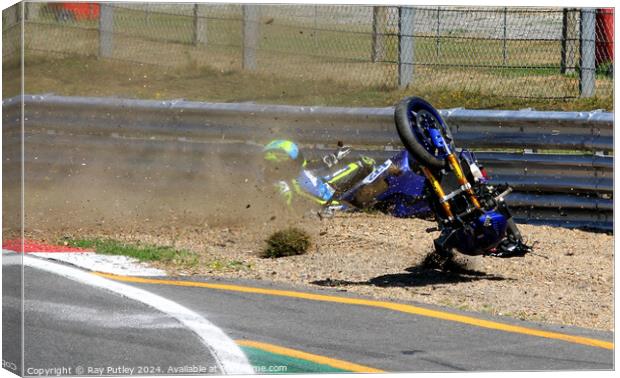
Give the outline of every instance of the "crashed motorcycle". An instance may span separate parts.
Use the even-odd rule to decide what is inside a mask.
[[[501,257],[511,257],[522,256],[531,251],[531,247],[526,245],[504,199],[513,190],[507,185],[491,185],[485,170],[477,160],[474,153],[464,149],[457,153],[449,127],[435,108],[423,99],[416,97],[409,97],[401,101],[395,108],[394,118],[397,132],[406,149],[376,167],[365,177],[335,196],[341,210],[374,208],[398,217],[411,217],[434,218],[438,224],[427,232],[440,231],[440,236],[433,241],[436,252],[441,256],[450,257],[454,250],[466,255],[487,255]],[[372,198],[371,202],[359,200],[361,191],[383,186]],[[336,162],[343,153],[343,149],[331,158]],[[336,172],[324,177],[327,181]]]

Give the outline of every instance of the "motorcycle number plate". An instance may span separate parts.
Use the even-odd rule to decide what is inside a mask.
[[[382,174],[392,165],[392,161],[389,159],[382,164],[374,169],[362,182],[365,184],[369,184],[373,182]]]

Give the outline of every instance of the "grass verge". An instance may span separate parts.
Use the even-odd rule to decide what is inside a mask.
[[[144,262],[149,262],[156,261],[166,263],[170,263],[181,266],[190,267],[198,264],[198,257],[195,253],[184,250],[178,250],[172,247],[166,246],[160,246],[145,244],[132,244],[115,240],[94,238],[90,239],[87,238],[83,239],[66,239],[62,241],[68,246],[88,249],[92,249],[97,253],[109,255],[121,255],[131,257]]]
[[[576,111],[599,109],[613,110],[612,96],[585,98],[546,99],[542,98],[514,98],[499,96],[496,92],[472,89],[462,90],[439,83],[408,89],[400,89],[377,85],[361,85],[318,78],[310,76],[282,78],[274,74],[242,71],[234,69],[220,70],[204,66],[190,66],[183,68],[166,67],[137,63],[74,56],[48,57],[44,58],[27,56],[25,71],[25,92],[29,94],[54,93],[58,95],[77,96],[110,96],[146,99],[169,99],[182,98],[195,101],[222,102],[242,102],[251,101],[257,103],[326,106],[351,106],[374,107],[391,106],[405,96],[415,95],[422,96],[439,108],[463,107],[473,109],[519,109],[530,107],[539,110],[553,110]],[[18,93],[11,93],[10,88],[19,88],[19,67],[4,67],[3,84],[6,89],[2,95],[6,98]]]

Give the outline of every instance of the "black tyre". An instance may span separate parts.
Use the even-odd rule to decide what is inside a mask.
[[[453,139],[449,128],[442,118],[438,111],[430,104],[426,101],[418,97],[409,97],[400,101],[396,106],[394,116],[397,131],[402,142],[411,155],[423,165],[433,169],[441,169],[446,166],[446,156],[443,155],[443,151],[438,150],[432,141],[428,129],[434,128],[440,131],[445,141],[452,151],[454,148]]]

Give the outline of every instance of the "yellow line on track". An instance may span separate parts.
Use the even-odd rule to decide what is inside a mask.
[[[286,290],[270,289],[228,284],[222,284],[194,281],[189,281],[158,279],[114,275],[106,273],[94,272],[93,274],[119,281],[148,284],[172,285],[176,286],[197,287],[219,290],[276,296],[302,299],[316,301],[381,308],[400,312],[476,326],[478,327],[538,337],[565,341],[571,343],[579,344],[613,350],[614,343],[602,340],[559,333],[518,326],[435,310],[428,309],[412,305],[374,300],[333,296]]]
[[[366,366],[327,357],[280,346],[256,341],[246,340],[236,340],[235,342],[239,345],[259,349],[268,352],[304,360],[319,364],[326,365],[339,369],[359,373],[384,373],[385,371]]]

